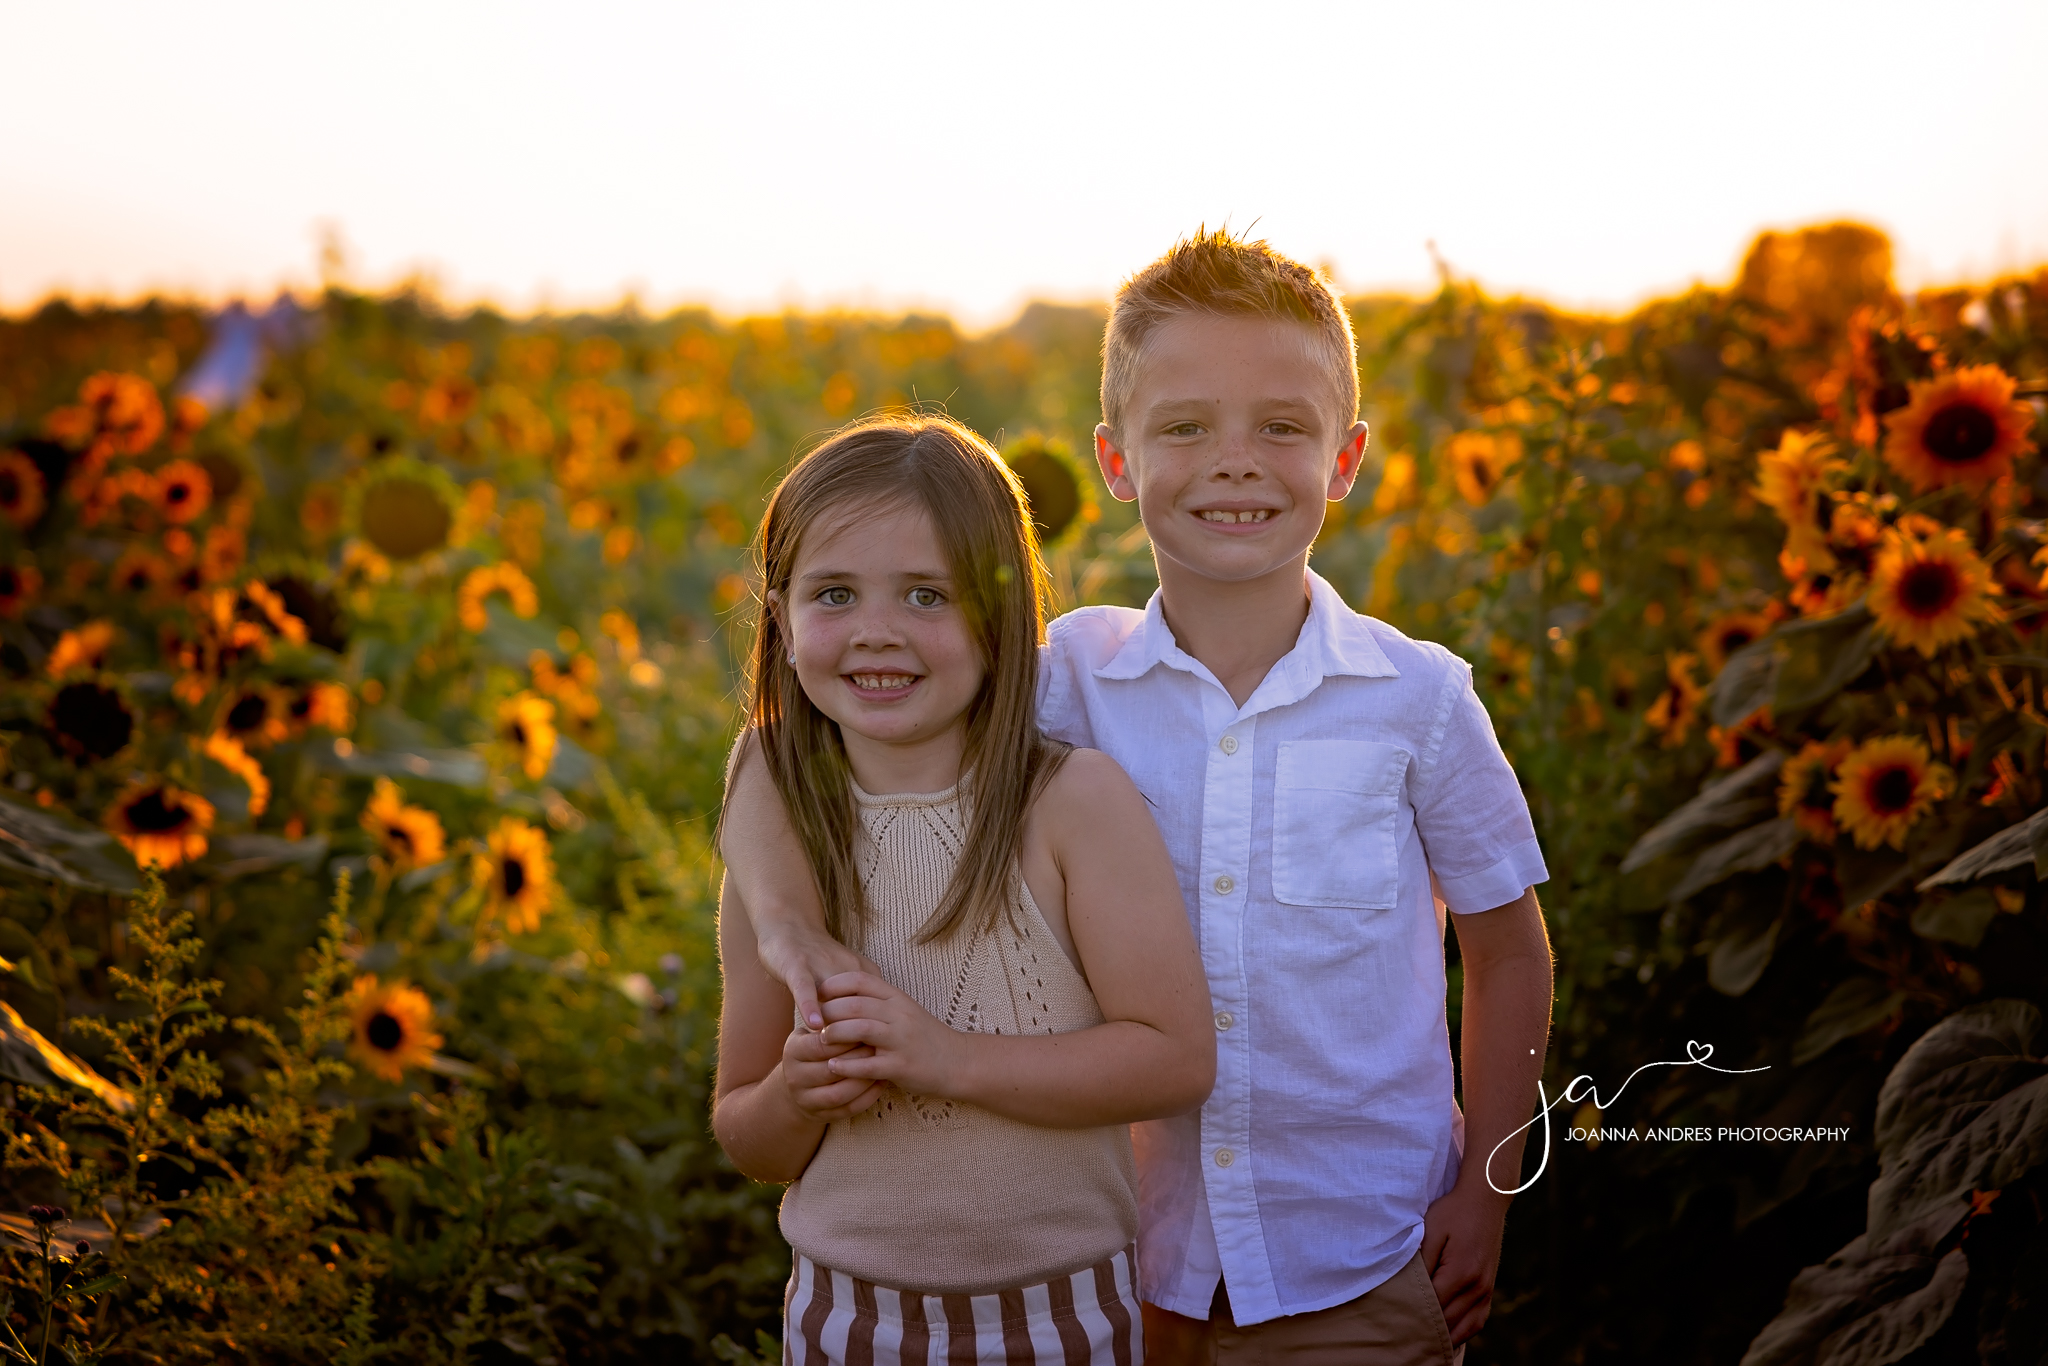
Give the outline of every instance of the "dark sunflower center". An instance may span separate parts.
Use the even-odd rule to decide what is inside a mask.
[[[1883,771],[1868,786],[1873,808],[1881,814],[1893,814],[1910,809],[1916,784],[1913,774],[1905,767],[1892,767]]]
[[[1730,628],[1722,634],[1720,643],[1723,654],[1732,654],[1754,641],[1755,633],[1747,627]]]
[[[1932,561],[1914,564],[1902,574],[1898,588],[1899,601],[1906,611],[1917,617],[1928,618],[1939,616],[1956,602],[1961,592],[1961,585],[1954,567],[1945,562]]]
[[[509,856],[504,860],[502,878],[505,892],[508,897],[518,897],[528,880],[523,861],[516,857]]]
[[[23,486],[18,472],[11,469],[0,469],[0,506],[15,506],[23,500]]]
[[[66,748],[95,760],[103,760],[122,750],[132,737],[135,720],[117,693],[95,684],[76,683],[62,688],[52,702],[50,712],[51,727]]]
[[[240,698],[228,714],[227,723],[229,729],[238,732],[247,732],[261,725],[267,714],[267,702],[261,694],[249,693]]]
[[[11,566],[0,566],[0,598],[13,598],[21,595],[23,584],[18,570]]]
[[[149,791],[125,807],[124,816],[128,824],[138,832],[146,834],[169,834],[183,829],[192,823],[192,815],[184,806],[168,804],[162,789]]]
[[[193,495],[193,490],[190,485],[182,482],[174,482],[164,491],[164,502],[170,506],[176,506],[190,500]]]
[[[367,1042],[374,1048],[388,1052],[397,1049],[404,1040],[404,1028],[401,1022],[387,1012],[379,1011],[368,1021],[364,1031]]]
[[[387,841],[397,850],[408,856],[414,852],[415,846],[412,834],[401,826],[394,825],[387,828]]]
[[[1959,402],[1940,409],[1929,418],[1924,430],[1923,441],[1926,447],[1937,459],[1950,464],[1966,465],[1981,459],[1992,447],[1997,437],[1997,426],[1991,415],[1975,403]]]
[[[523,747],[528,744],[528,735],[523,723],[515,721],[510,724],[509,730],[510,735],[515,744]]]
[[[1800,805],[1808,810],[1832,811],[1834,798],[1828,787],[1826,771],[1817,766],[1809,772],[1800,799]]]
[[[132,592],[140,592],[150,587],[154,577],[146,567],[138,565],[131,568],[122,581],[123,587]]]

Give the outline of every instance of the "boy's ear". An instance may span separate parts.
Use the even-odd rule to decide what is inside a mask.
[[[1095,453],[1098,466],[1109,492],[1117,501],[1128,502],[1135,501],[1138,496],[1127,455],[1117,447],[1114,431],[1106,424],[1098,424],[1095,430]]]
[[[1340,448],[1326,495],[1327,501],[1338,501],[1347,496],[1359,473],[1363,455],[1369,443],[1369,427],[1364,421],[1353,423]]]

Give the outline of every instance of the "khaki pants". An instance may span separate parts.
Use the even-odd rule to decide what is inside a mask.
[[[1221,1287],[1210,1320],[1203,1321],[1168,1312],[1149,1303],[1143,1305],[1147,1366],[1255,1366],[1283,1362],[1296,1366],[1462,1366],[1464,1346],[1453,1348],[1440,1304],[1419,1254],[1386,1282],[1359,1298],[1321,1311],[1288,1316],[1243,1328],[1235,1325]]]

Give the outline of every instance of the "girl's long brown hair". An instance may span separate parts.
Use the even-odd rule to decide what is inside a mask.
[[[1021,484],[990,445],[961,424],[943,416],[915,415],[867,420],[840,431],[798,463],[772,494],[755,543],[762,588],[785,600],[803,541],[824,516],[893,505],[917,506],[930,515],[988,674],[969,711],[963,773],[972,771],[964,805],[969,819],[965,848],[944,897],[919,934],[920,942],[991,924],[1006,911],[1027,812],[1070,748],[1043,736],[1035,721],[1036,684],[1047,577]],[[764,605],[759,614],[751,663],[749,720],[817,883],[829,933],[854,945],[868,909],[855,860],[856,815],[848,761],[838,725],[815,707],[800,685],[780,622]]]

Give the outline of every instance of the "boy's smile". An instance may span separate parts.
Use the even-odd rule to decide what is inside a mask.
[[[1187,314],[1162,322],[1149,339],[1122,433],[1097,428],[1097,458],[1113,497],[1138,500],[1164,584],[1179,576],[1221,584],[1246,584],[1275,575],[1289,577],[1297,591],[1307,551],[1322,525],[1326,504],[1348,493],[1367,439],[1366,424],[1344,421],[1310,326],[1268,318]]]

